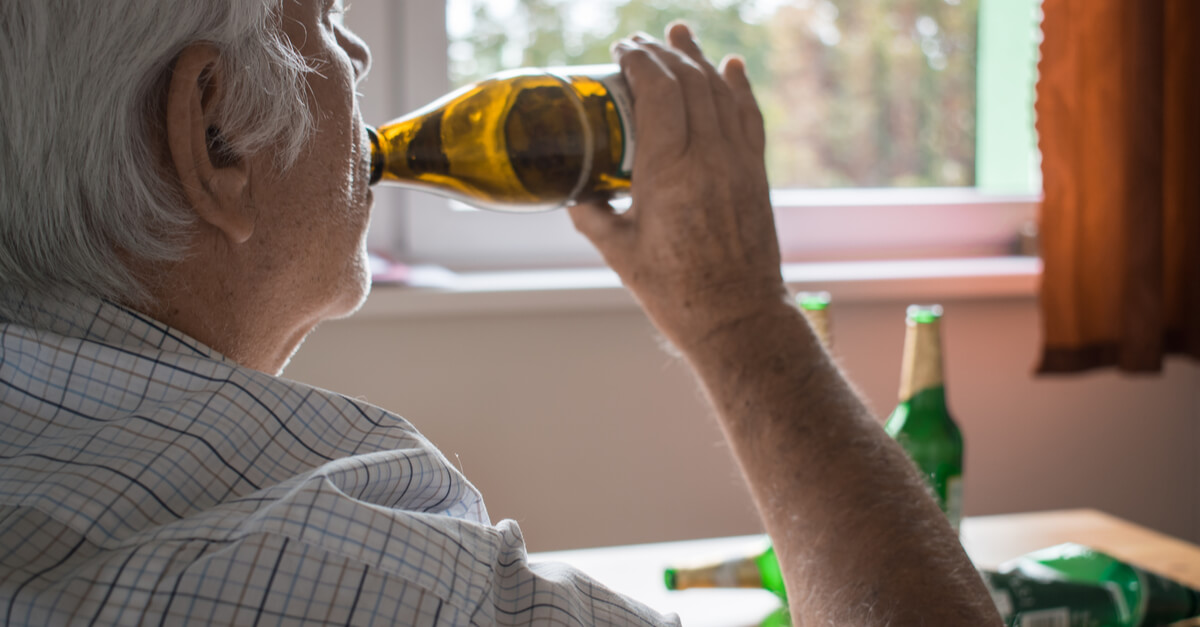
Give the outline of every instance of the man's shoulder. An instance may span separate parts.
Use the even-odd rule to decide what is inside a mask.
[[[10,321],[0,326],[0,339],[5,349],[0,356],[0,400],[9,410],[9,419],[0,423],[0,481],[9,485],[10,504],[34,502],[60,520],[73,520],[101,538],[119,539],[259,493],[259,502],[269,501],[262,491],[317,475],[343,493],[366,502],[383,498],[389,507],[415,511],[438,511],[485,521],[487,516],[477,492],[430,442],[402,417],[355,399],[243,367],[222,358],[167,344],[168,329],[159,329],[159,335],[142,334],[140,343],[100,327],[114,318],[97,316],[90,332],[73,332],[79,325],[56,329]],[[140,329],[123,312],[121,325]]]

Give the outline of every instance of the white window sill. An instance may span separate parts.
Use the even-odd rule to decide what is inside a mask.
[[[417,280],[425,287],[377,285],[355,319],[534,313],[590,312],[635,309],[636,303],[611,269],[589,269],[456,273],[436,271],[420,273]],[[921,302],[972,299],[1034,298],[1041,271],[1040,259],[1032,257],[987,257],[955,259],[797,263],[783,265],[783,277],[793,291],[829,291],[835,303],[860,302]]]

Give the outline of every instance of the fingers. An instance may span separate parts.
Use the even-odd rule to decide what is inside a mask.
[[[744,61],[737,57],[727,57],[718,69],[707,59],[687,26],[677,21],[667,28],[667,45],[641,34],[614,44],[613,51],[635,92],[635,100],[654,103],[638,108],[638,127],[661,129],[660,140],[669,155],[679,155],[693,141],[706,141],[718,136],[761,155],[765,150],[765,133],[760,112],[747,76]],[[646,145],[648,153],[657,146]]]
[[[683,22],[675,22],[667,28],[667,37],[672,46],[683,53],[704,72],[707,79],[715,107],[718,125],[726,139],[732,141],[741,141],[743,133],[737,106],[732,92],[726,81],[704,54],[690,29]]]
[[[686,121],[690,139],[705,140],[720,135],[720,127],[717,117],[717,112],[708,79],[703,70],[687,56],[647,36],[639,34],[632,38],[638,45],[653,54],[658,62],[668,69],[680,86],[684,100]]]
[[[740,122],[743,135],[752,149],[761,156],[765,151],[766,138],[763,117],[755,99],[747,74],[744,60],[735,56],[727,56],[722,62],[720,71],[730,89],[733,100],[736,104],[737,116]]]
[[[614,242],[628,227],[624,217],[616,213],[608,202],[597,200],[595,201],[586,201],[567,207],[569,215],[576,229],[587,238],[605,255],[608,248],[615,246]]]
[[[647,156],[653,159],[663,155],[677,156],[685,150],[688,142],[688,129],[686,115],[682,113],[684,106],[684,98],[681,87],[670,70],[650,51],[633,41],[623,40],[613,44],[612,52],[632,90],[635,101],[635,124],[638,129],[654,129],[653,133],[642,133],[635,159],[642,160]]]

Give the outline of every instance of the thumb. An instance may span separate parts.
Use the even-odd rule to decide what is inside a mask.
[[[627,228],[626,219],[617,213],[608,202],[600,200],[582,202],[566,208],[576,229],[602,251],[613,244],[610,242]]]

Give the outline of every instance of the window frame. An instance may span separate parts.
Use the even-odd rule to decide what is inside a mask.
[[[975,188],[772,190],[772,198],[784,261],[995,256],[1010,255],[1021,230],[1036,219],[1041,193],[991,193]],[[450,200],[431,194],[378,186],[368,246],[395,259],[414,264],[436,264],[460,271],[536,268],[591,267],[604,264],[591,245],[574,230],[565,211],[532,214],[512,214],[454,209]],[[432,101],[450,90],[445,0],[354,0],[344,21],[372,46],[373,68],[361,87],[363,114],[368,123],[380,123]]]

